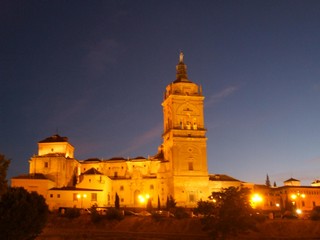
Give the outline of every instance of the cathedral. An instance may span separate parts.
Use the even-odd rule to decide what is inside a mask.
[[[162,104],[163,110],[163,142],[154,156],[146,158],[140,157],[131,159],[126,158],[96,159],[78,160],[73,157],[75,149],[66,137],[62,137],[56,134],[38,142],[38,153],[29,159],[29,174],[18,176],[11,179],[12,186],[21,186],[30,191],[35,191],[44,196],[50,209],[57,209],[61,207],[71,207],[88,208],[95,204],[102,207],[109,207],[114,206],[115,196],[119,196],[121,206],[132,207],[144,207],[147,201],[152,201],[154,206],[160,199],[160,204],[164,206],[168,197],[172,195],[178,206],[195,207],[200,199],[207,200],[211,192],[219,190],[223,187],[234,186],[240,186],[241,182],[226,175],[212,175],[208,173],[206,149],[207,143],[204,115],[204,98],[201,87],[188,79],[187,70],[182,51],[179,57],[179,61],[176,67],[176,79],[166,87]]]
[[[81,208],[89,208],[94,205],[101,207],[113,207],[118,195],[121,207],[136,208],[145,208],[148,201],[155,207],[158,203],[164,208],[168,197],[173,197],[179,207],[195,208],[199,200],[208,200],[211,193],[232,186],[250,188],[254,197],[262,201],[253,203],[266,211],[282,211],[291,204],[304,210],[310,211],[314,206],[320,206],[320,185],[317,181],[311,186],[300,186],[300,181],[292,178],[284,182],[284,186],[280,187],[261,185],[243,182],[223,174],[209,174],[207,163],[207,142],[204,115],[204,99],[201,86],[189,80],[183,54],[181,51],[176,69],[176,79],[165,87],[163,103],[163,141],[155,155],[150,157],[124,158],[120,157],[107,159],[94,158],[83,160],[79,160],[74,157],[75,148],[69,141],[67,137],[62,137],[57,134],[38,142],[38,153],[32,156],[29,162],[29,173],[11,178],[11,187],[23,187],[29,191],[37,192],[45,198],[50,210],[72,207]],[[261,195],[257,198],[257,194]]]

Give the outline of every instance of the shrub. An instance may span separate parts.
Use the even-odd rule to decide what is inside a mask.
[[[97,210],[97,209],[94,205],[91,209],[90,207],[91,215],[91,221],[94,223],[100,222],[102,218],[102,217]]]
[[[310,218],[312,220],[320,220],[320,207],[318,206],[316,207],[314,207],[311,213]]]
[[[34,192],[30,193],[23,188],[9,188],[6,193],[2,195],[0,203],[0,239],[13,239],[17,240],[34,239],[42,230],[46,223],[48,215],[48,207],[46,203],[44,198],[40,195]]]
[[[80,216],[80,209],[74,208],[67,208],[65,212],[64,216],[70,219],[76,218]]]
[[[161,221],[159,220],[163,219],[163,215],[160,213],[156,211],[155,211],[150,214],[152,214],[152,218],[156,221]]]
[[[109,220],[122,220],[124,217],[121,210],[119,210],[115,208],[110,208],[106,213],[105,218]]]
[[[176,207],[173,211],[174,216],[178,219],[187,218],[190,216],[188,212],[187,212],[185,208],[181,207]]]

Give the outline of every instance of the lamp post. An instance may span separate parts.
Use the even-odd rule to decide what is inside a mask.
[[[85,194],[77,194],[77,199],[81,199],[81,210],[83,207],[83,198],[84,200],[87,196],[87,194],[83,193]]]
[[[140,194],[139,196],[138,194],[138,199],[141,204],[147,203],[150,197],[150,195],[149,194],[145,194],[145,195]]]
[[[298,215],[302,214],[302,207],[303,207],[301,203],[302,199],[304,199],[306,197],[305,194],[300,194],[300,192],[297,192],[297,194],[292,194],[291,197],[292,201],[292,205],[295,206],[296,209],[295,210]]]
[[[251,204],[252,208],[257,208],[263,201],[263,199],[261,195],[257,193],[256,193],[252,195],[251,198]]]

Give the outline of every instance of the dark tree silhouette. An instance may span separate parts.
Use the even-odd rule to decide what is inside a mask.
[[[161,209],[160,198],[158,194],[158,204],[157,209],[160,210]]]
[[[250,204],[249,195],[249,190],[245,188],[228,187],[230,188],[224,189],[220,192],[213,192],[210,197],[213,201],[202,201],[198,202],[198,209],[197,207],[196,212],[204,215],[202,222],[204,229],[210,234],[213,239],[226,239],[227,236],[232,235],[236,235],[239,233],[244,232],[250,229],[254,229],[256,222],[255,218],[253,218],[253,210]]]
[[[170,195],[171,196],[167,196],[167,200],[166,205],[167,210],[168,210],[172,209],[176,207],[176,203],[174,198]]]
[[[152,201],[150,197],[147,202],[146,210],[150,212],[153,210],[152,203]]]
[[[41,233],[42,230],[46,223],[47,218],[48,214],[48,207],[46,203],[44,198],[40,195],[34,192],[30,193],[23,188],[8,188],[7,192],[3,194],[0,203],[0,239],[7,239],[24,240],[35,239],[36,236]]]
[[[6,192],[8,186],[6,176],[7,178],[7,172],[10,162],[10,160],[8,159],[6,159],[5,155],[0,154],[0,196]]]
[[[115,199],[115,207],[116,209],[120,209],[120,200],[118,195],[116,192]]]
[[[271,187],[271,185],[270,180],[268,174],[266,176],[266,183],[265,181],[266,186]]]
[[[273,186],[276,187],[277,187],[277,185],[275,181],[274,182]]]

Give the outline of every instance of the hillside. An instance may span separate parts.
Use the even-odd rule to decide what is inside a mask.
[[[70,219],[51,216],[46,227],[41,235],[36,240],[76,240],[90,239],[94,240],[103,239],[123,240],[127,239],[136,240],[140,239],[145,240],[150,239],[154,240],[167,239],[175,239],[194,240],[198,239],[205,240],[210,239],[205,232],[202,231],[199,219],[194,218],[182,219],[166,218],[156,221],[150,217],[143,217],[131,216],[119,221],[103,221],[96,224],[91,223],[89,215],[84,215],[76,219]],[[269,220],[264,223],[259,225],[257,232],[250,232],[249,234],[236,237],[232,239],[252,239],[250,240],[265,239],[320,239],[320,222],[316,222],[307,220],[286,220],[278,219],[276,220]]]

